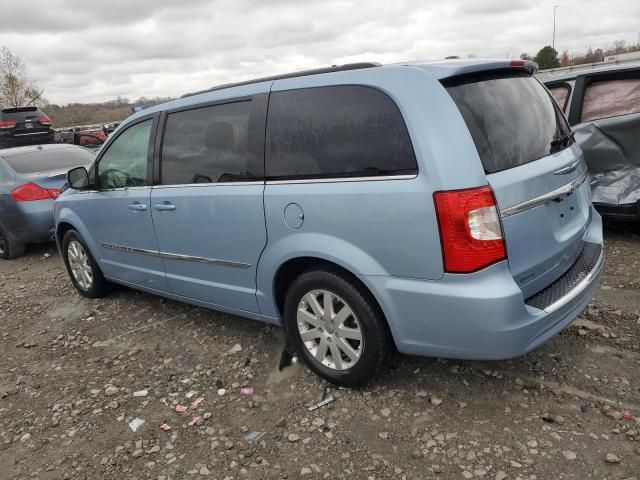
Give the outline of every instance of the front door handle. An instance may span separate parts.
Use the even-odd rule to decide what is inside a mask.
[[[128,205],[128,208],[133,211],[143,211],[147,210],[147,205],[142,203],[134,203]]]
[[[159,211],[168,211],[175,210],[176,206],[173,204],[169,202],[164,202],[162,203],[154,204],[153,208]]]

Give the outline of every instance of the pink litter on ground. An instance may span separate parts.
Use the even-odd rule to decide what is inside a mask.
[[[629,411],[628,410],[626,411],[621,412],[622,416],[622,419],[633,420],[635,419],[634,415]]]
[[[203,397],[197,397],[192,403],[193,406],[196,406],[204,401],[205,398]]]
[[[173,428],[165,423],[164,423],[160,425],[159,428],[164,431],[168,431],[172,429]]]
[[[202,419],[202,417],[200,416],[195,416],[197,417],[193,417],[193,418],[188,424],[188,426],[192,426],[196,424],[198,421]]]
[[[169,404],[165,398],[162,398],[161,401],[166,407],[169,407]]]
[[[175,409],[175,412],[181,413],[186,411],[187,409],[187,407],[180,405],[176,405]]]
[[[254,390],[253,387],[241,387],[240,391],[240,395],[243,396],[251,396],[254,394]]]

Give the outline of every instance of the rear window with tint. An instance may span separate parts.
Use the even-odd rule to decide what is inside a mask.
[[[556,139],[570,132],[569,127],[558,107],[552,100],[546,89],[532,76],[524,72],[496,71],[445,79],[443,83],[459,109],[471,134],[486,172],[490,174],[523,165],[549,155],[559,149],[551,144]]]
[[[587,86],[583,102],[581,117],[581,122],[585,122],[598,119],[630,114],[636,113],[640,113],[640,78],[635,79],[625,79],[600,81],[591,83]]]
[[[386,94],[373,88],[357,86],[330,86],[273,92],[270,99],[268,115],[266,168],[268,177],[272,179],[302,179],[412,174],[417,173],[417,165],[412,146],[402,115],[396,105]]]
[[[77,166],[86,166],[95,159],[95,154],[83,148],[62,148],[49,150],[45,149],[41,151],[35,150],[28,153],[17,154],[6,157],[2,157],[17,174],[26,174],[40,172],[53,171],[67,169]],[[3,152],[0,152],[1,157]]]
[[[565,85],[557,85],[548,87],[549,90],[552,96],[558,105],[563,111],[566,107],[566,102],[570,91],[569,86]]]
[[[11,108],[3,109],[0,114],[0,119],[8,121],[19,121],[25,118],[34,117],[45,117],[44,113],[36,107],[20,107],[16,108]]]

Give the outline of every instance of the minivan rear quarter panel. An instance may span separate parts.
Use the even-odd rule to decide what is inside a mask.
[[[375,178],[343,178],[280,182],[267,180],[265,191],[265,210],[268,238],[268,244],[262,256],[258,271],[258,299],[263,314],[278,315],[273,299],[273,272],[289,259],[308,256],[322,258],[342,266],[356,275],[389,275],[408,278],[437,279],[443,275],[440,241],[432,194],[436,190],[468,188],[486,184],[486,179],[471,137],[455,105],[439,82],[419,68],[400,66],[362,71],[351,71],[274,81],[272,92],[337,85],[357,85],[375,88],[385,93],[395,102],[403,116],[417,160],[418,172],[415,178],[389,177],[382,181]],[[284,221],[284,209],[291,203],[297,203],[303,211],[304,221],[302,228],[293,231]]]

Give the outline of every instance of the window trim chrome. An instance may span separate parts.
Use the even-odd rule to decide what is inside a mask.
[[[354,177],[332,177],[324,178],[302,179],[280,180],[267,180],[265,184],[269,185],[299,184],[322,183],[335,183],[358,182],[378,181],[401,180],[411,180],[417,178],[419,174],[411,174],[407,175],[394,175],[376,176]]]
[[[579,177],[567,184],[542,195],[499,211],[503,219],[544,204],[563,195],[570,194],[580,186],[587,179],[588,175],[586,170]]]
[[[250,181],[242,182],[244,181],[234,182],[221,182],[201,183],[179,184],[164,185],[158,184],[151,187],[153,189],[177,188],[188,187],[205,187],[228,186],[239,186],[262,185],[266,184],[264,180],[257,181]]]

